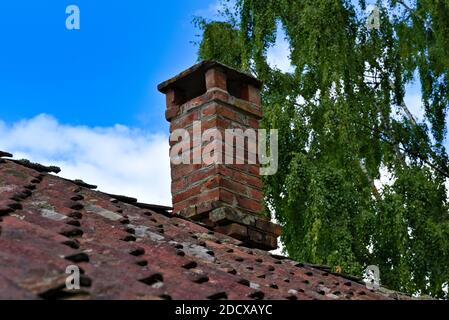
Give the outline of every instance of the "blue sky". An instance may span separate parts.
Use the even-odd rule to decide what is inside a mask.
[[[166,128],[164,117],[164,97],[156,91],[157,84],[194,63],[196,59],[196,48],[191,42],[199,32],[194,27],[191,22],[194,15],[209,15],[217,2],[205,0],[171,0],[167,1],[139,0],[124,1],[98,0],[74,0],[70,1],[52,0],[15,0],[0,2],[0,38],[2,42],[0,53],[0,119],[9,123],[43,113],[50,114],[62,122],[77,125],[100,126],[110,126],[117,123],[154,130],[162,130]],[[65,10],[69,4],[78,4],[81,14],[81,30],[67,30],[65,26],[66,15]]]
[[[168,125],[165,119],[165,97],[155,89],[158,84],[195,63],[197,48],[192,43],[200,32],[192,24],[193,16],[216,17],[219,0],[170,0],[166,1],[140,0],[119,1],[103,0],[16,0],[0,2],[0,149],[12,152],[16,158],[25,158],[39,163],[59,165],[62,169],[61,176],[81,179],[97,185],[104,191],[133,196],[150,203],[171,205],[168,147]],[[66,30],[67,5],[77,5],[80,10],[80,30]]]

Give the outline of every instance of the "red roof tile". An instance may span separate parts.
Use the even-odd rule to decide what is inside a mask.
[[[47,167],[27,162],[0,159],[0,299],[76,298],[81,299],[299,299],[382,299],[393,298],[385,293],[370,291],[361,283],[310,265],[299,264],[286,258],[272,255],[265,251],[243,247],[239,241],[224,235],[216,233],[197,223],[172,215],[167,207],[137,203],[136,199],[108,194],[92,190],[95,186],[78,181],[65,180],[47,172],[58,172],[57,167]],[[67,266],[77,264],[82,269],[81,290],[71,292],[65,288]],[[0,156],[9,156],[1,151]]]

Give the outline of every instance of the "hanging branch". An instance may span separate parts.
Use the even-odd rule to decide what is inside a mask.
[[[397,105],[401,107],[410,123],[424,134],[426,133],[422,132],[422,128],[418,126],[418,125],[413,115],[410,111],[405,102],[402,98]],[[429,149],[429,153],[434,162],[438,162],[438,160],[439,156],[430,148]],[[447,168],[445,168],[437,171],[441,172],[440,170],[443,170],[444,174],[443,175],[447,177],[448,173]],[[390,85],[394,91],[394,85],[392,81],[390,81]],[[421,159],[422,161],[422,157],[418,157]]]
[[[384,137],[389,136],[383,132],[374,128],[372,128],[360,122],[354,121],[356,123],[367,129],[371,130],[379,139],[393,146],[394,147],[398,147],[399,150],[413,156],[414,157],[419,159],[424,163],[428,165],[429,167],[438,172],[443,176],[447,178],[449,178],[449,171],[447,171],[439,167],[428,160],[421,157],[421,155],[405,147],[400,147],[398,146],[402,143],[398,140],[394,140],[392,141]]]
[[[371,186],[373,191],[373,194],[377,201],[383,200],[382,199],[380,193],[376,186],[365,165],[362,160],[359,160],[359,165],[361,170],[364,174],[368,182]]]
[[[401,107],[405,114],[407,118],[412,124],[416,126],[417,124],[417,123],[414,117],[405,103],[404,99],[402,98],[398,105]],[[390,85],[393,91],[395,90],[395,84],[390,79]]]
[[[419,159],[424,163],[434,170],[438,172],[443,176],[449,179],[449,171],[443,169],[424,158],[419,154],[405,147],[405,146],[401,147],[401,141],[395,139],[390,136],[391,132],[390,133],[389,127],[384,127],[384,131],[379,130],[357,121],[352,120],[357,124],[369,130],[373,133],[381,140],[391,145],[394,149],[399,159],[405,164],[405,155],[402,153],[405,153]],[[300,108],[302,107],[299,103],[293,102],[294,105]],[[367,176],[368,181],[372,180],[372,177]],[[384,138],[388,136],[390,138]]]

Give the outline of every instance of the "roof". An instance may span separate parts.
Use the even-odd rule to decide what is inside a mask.
[[[112,195],[93,190],[93,186],[78,180],[70,181],[51,174],[60,170],[56,167],[47,167],[26,161],[0,159],[0,299],[203,299],[380,299],[401,298],[401,296],[367,290],[364,284],[356,279],[329,272],[326,268],[298,263],[284,257],[273,255],[265,251],[244,247],[238,240],[211,231],[201,224],[171,214],[170,208],[139,203],[133,198]],[[80,290],[70,291],[65,288],[66,268],[71,265],[79,266],[82,274]],[[11,155],[0,152],[0,157]]]

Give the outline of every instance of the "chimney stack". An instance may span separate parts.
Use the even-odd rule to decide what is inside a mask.
[[[277,249],[277,238],[281,232],[280,227],[270,222],[270,218],[262,214],[263,208],[263,192],[258,160],[250,162],[249,159],[257,159],[257,151],[252,153],[255,149],[256,137],[248,134],[244,144],[239,146],[236,139],[228,141],[226,129],[241,129],[244,133],[248,129],[257,132],[262,116],[260,94],[261,82],[249,75],[213,61],[203,61],[159,85],[158,90],[166,95],[166,118],[170,123],[171,137],[175,132],[178,139],[170,142],[173,213],[205,223],[218,232],[223,233],[240,240],[247,246],[267,250]],[[206,147],[217,147],[210,154],[221,160],[210,163],[201,156]],[[210,128],[221,134],[222,139],[218,142],[217,136],[200,137]],[[178,133],[183,131],[177,129],[184,129],[190,138],[186,140]],[[181,148],[178,157],[172,153]],[[225,161],[232,158],[233,162]],[[178,164],[182,159],[184,163]]]

